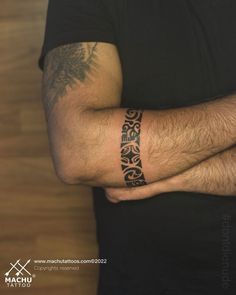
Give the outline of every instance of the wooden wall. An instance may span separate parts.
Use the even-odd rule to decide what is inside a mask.
[[[47,0],[1,0],[0,7],[0,164],[0,287],[0,294],[29,294],[40,295],[44,294],[59,295],[95,295],[98,275],[98,265],[81,265],[79,271],[34,271],[33,259],[88,259],[97,257],[97,247],[95,233],[95,224],[92,206],[91,192],[89,188],[65,185],[58,180],[54,173],[49,153],[45,121],[42,108],[40,91],[41,73],[37,66],[37,61],[42,43],[47,5]],[[4,273],[10,269],[10,263],[13,263],[20,258],[22,264],[31,259],[27,269],[36,275],[30,288],[6,288],[4,281]]]

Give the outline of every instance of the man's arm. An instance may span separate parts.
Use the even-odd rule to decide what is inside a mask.
[[[236,196],[236,146],[219,153],[216,155],[204,161],[190,169],[181,174],[176,176],[172,178],[173,188],[171,189],[182,191],[197,192],[217,195],[224,196]]]
[[[49,135],[55,167],[58,175],[62,180],[68,183],[79,183],[97,186],[136,186],[154,182],[175,175],[188,169],[205,159],[227,148],[236,143],[236,95],[188,107],[167,110],[155,111],[128,110],[120,107],[122,83],[121,67],[116,47],[110,44],[89,42],[62,46],[53,50],[47,55],[44,74],[44,102],[47,114]]]
[[[137,200],[148,198],[164,193],[178,191],[193,192],[217,195],[220,196],[236,196],[236,145],[200,163],[186,171],[180,174],[164,180],[141,187],[133,188],[106,188],[106,195],[109,200],[116,203],[120,201]]]

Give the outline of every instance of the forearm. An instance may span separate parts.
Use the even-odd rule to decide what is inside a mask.
[[[157,196],[160,194],[178,191],[211,194],[221,196],[236,196],[236,145],[206,160],[184,172],[175,176],[141,187],[133,188],[106,188],[106,194],[108,199],[112,202],[138,200]]]
[[[118,108],[97,110],[89,109],[70,119],[72,130],[66,130],[68,139],[72,147],[71,152],[72,161],[69,169],[73,178],[72,183],[80,182],[88,185],[121,187],[127,185],[134,186],[157,181],[176,175],[190,168],[211,156],[235,144],[236,140],[236,102],[235,97],[230,97],[189,107],[156,111],[145,110],[140,120],[140,112],[136,111],[132,114],[127,114],[127,110]],[[128,139],[132,128],[126,126],[136,124],[137,128],[133,135],[133,139]],[[64,133],[57,138],[62,143]],[[122,129],[127,127],[127,131],[122,133]],[[81,128],[81,124],[87,128]],[[58,146],[57,142],[53,143]]]
[[[236,146],[233,147],[214,156],[204,161],[181,174],[173,177],[168,184],[170,184],[169,189],[170,191],[177,190],[182,191],[197,192],[217,195],[228,196],[236,196]]]
[[[57,174],[63,180],[68,183],[79,183],[98,186],[136,186],[161,180],[185,171],[203,160],[235,144],[236,140],[236,95],[193,106],[167,110],[155,111],[145,110],[143,113],[137,110],[130,113],[125,109],[119,108],[123,86],[122,71],[117,48],[109,43],[83,42],[60,46],[50,51],[45,60],[43,82],[43,99],[47,118],[50,143]]]

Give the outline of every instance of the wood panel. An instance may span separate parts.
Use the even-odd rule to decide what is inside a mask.
[[[91,190],[86,187],[65,185],[56,178],[50,157],[45,123],[41,100],[41,73],[37,66],[37,62],[42,44],[47,4],[47,0],[1,0],[0,19],[0,149],[0,195],[1,199],[0,214],[0,284],[0,294],[45,294],[68,295],[72,294],[85,295],[91,295],[96,294],[98,271],[98,265],[80,265],[80,269],[76,271],[34,271],[33,259],[89,259],[97,257],[97,248]],[[21,258],[23,263],[31,259],[28,269],[36,275],[30,288],[7,288],[4,283],[4,273],[10,268],[10,264],[14,262]]]

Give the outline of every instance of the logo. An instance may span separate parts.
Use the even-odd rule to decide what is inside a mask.
[[[232,220],[231,215],[223,215],[222,222],[222,260],[221,279],[222,287],[225,289],[229,289],[231,285],[231,279],[232,281],[231,275],[231,271],[232,265],[231,267],[232,253],[232,243],[231,239],[232,231]]]
[[[30,258],[25,264],[21,263],[20,264],[20,259],[13,264],[14,263],[10,263],[11,267],[5,274],[5,283],[6,283],[8,287],[30,287],[34,276],[26,269],[26,267],[30,262]]]

